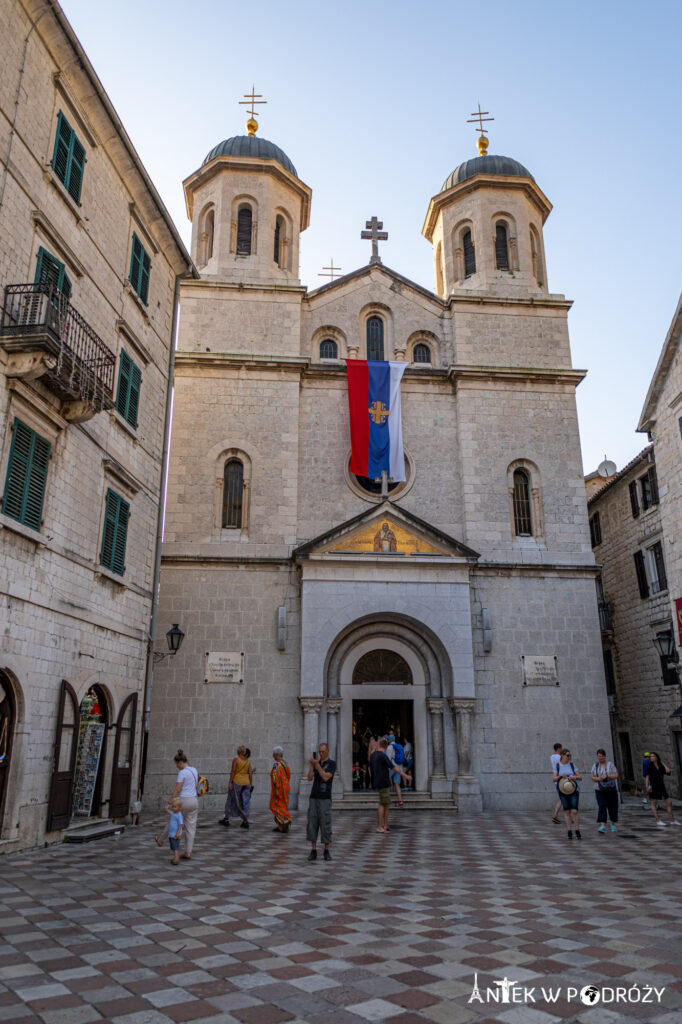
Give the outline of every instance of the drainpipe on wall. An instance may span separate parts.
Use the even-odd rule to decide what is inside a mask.
[[[143,796],[147,759],[154,663],[154,653],[153,649],[157,623],[163,530],[165,513],[165,497],[170,441],[171,415],[173,391],[176,342],[179,308],[179,295],[181,281],[189,277],[199,277],[197,272],[193,266],[191,272],[176,275],[175,280],[167,388],[160,486],[160,500],[158,510],[154,568],[152,588],[152,601],[149,626],[144,693],[144,708],[142,728],[142,748],[138,780],[137,795],[138,802]]]

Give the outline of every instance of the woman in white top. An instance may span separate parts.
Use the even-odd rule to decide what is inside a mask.
[[[614,763],[607,760],[606,751],[601,747],[597,751],[597,760],[592,768],[591,777],[595,784],[595,794],[598,806],[598,813],[597,820],[599,825],[598,832],[603,834],[606,830],[607,816],[611,822],[611,832],[617,832],[619,794],[618,789],[618,771]]]
[[[180,748],[174,758],[178,771],[176,786],[171,796],[171,801],[176,798],[181,798],[184,823],[185,852],[181,855],[183,859],[190,860],[192,851],[197,824],[198,810],[197,787],[199,778],[197,770],[189,765],[188,758]]]

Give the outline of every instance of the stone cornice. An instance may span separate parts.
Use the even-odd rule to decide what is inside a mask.
[[[307,357],[289,356],[276,356],[233,353],[203,352],[190,353],[186,352],[177,352],[175,362],[176,371],[184,367],[197,366],[208,366],[228,368],[267,369],[287,370],[299,373],[308,368],[310,361]]]
[[[497,190],[510,189],[523,191],[540,212],[544,223],[552,209],[552,205],[539,187],[532,179],[513,176],[477,174],[436,195],[431,199],[422,230],[422,234],[431,242],[437,218],[442,207],[448,205],[454,200],[458,200],[467,194],[480,188]]]
[[[540,575],[544,574],[573,576],[577,575],[598,576],[600,571],[600,566],[575,563],[541,562],[525,563],[501,561],[479,561],[471,568],[471,575],[494,575],[498,574],[507,575]]]
[[[449,307],[467,305],[471,306],[473,311],[481,306],[518,307],[525,307],[535,309],[550,309],[568,311],[572,308],[573,301],[567,299],[562,295],[542,295],[523,297],[494,295],[487,293],[472,291],[467,292],[450,294],[445,301]]]
[[[278,179],[298,195],[301,205],[299,231],[304,231],[309,225],[312,190],[300,179],[285,169],[277,160],[254,157],[242,157],[223,155],[212,158],[209,164],[205,164],[183,181],[183,186],[189,220],[193,220],[194,193],[199,186],[204,184],[226,167],[235,172],[246,172],[260,174],[269,174]]]
[[[253,292],[261,292],[269,295],[275,293],[290,293],[306,295],[306,287],[299,284],[286,284],[279,282],[256,282],[230,281],[207,277],[201,277],[194,279],[185,279],[182,283],[182,290],[185,291],[189,288],[211,289],[220,291]]]
[[[448,368],[447,375],[453,382],[471,380],[495,380],[511,382],[523,382],[527,381],[578,386],[587,374],[586,370],[569,368],[563,369],[558,368],[498,366],[454,364]]]

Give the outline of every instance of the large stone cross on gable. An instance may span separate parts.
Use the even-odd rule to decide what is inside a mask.
[[[372,242],[372,254],[370,260],[370,264],[381,263],[378,250],[378,242],[384,240],[388,240],[388,233],[383,231],[383,222],[379,221],[375,215],[370,220],[366,222],[366,230],[361,232],[361,238],[371,240]]]

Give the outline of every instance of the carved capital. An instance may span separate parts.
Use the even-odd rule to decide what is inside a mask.
[[[348,350],[349,358],[353,359],[357,359],[359,356],[359,346],[353,345],[349,345]]]
[[[430,714],[435,715],[442,714],[444,708],[445,700],[442,698],[427,698],[427,704]]]
[[[453,714],[454,715],[470,715],[475,712],[476,704],[475,699],[453,698],[448,698],[448,703]]]
[[[329,714],[335,715],[339,713],[341,709],[342,702],[341,698],[327,698],[327,710]]]
[[[322,698],[299,697],[298,700],[305,715],[312,713],[319,713],[322,706]]]
[[[406,348],[396,348],[395,353],[396,359],[399,361],[403,361],[406,353]]]

